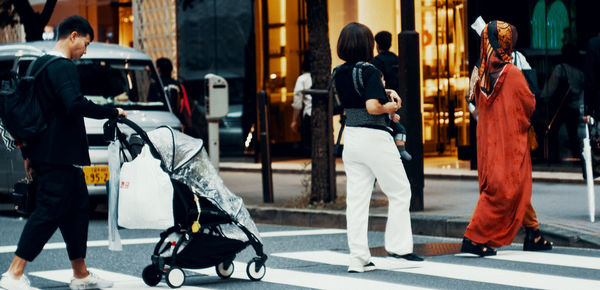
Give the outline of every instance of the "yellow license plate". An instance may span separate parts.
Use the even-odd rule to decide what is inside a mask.
[[[86,182],[86,184],[105,184],[109,179],[109,172],[108,165],[97,165],[93,166],[84,166],[83,169],[84,174]]]

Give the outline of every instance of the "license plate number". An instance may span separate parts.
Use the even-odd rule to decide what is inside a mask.
[[[109,179],[109,174],[108,165],[98,165],[94,166],[84,166],[83,169],[84,174],[86,182],[86,184],[105,184]]]

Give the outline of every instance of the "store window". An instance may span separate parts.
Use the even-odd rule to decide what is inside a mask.
[[[539,0],[534,7],[531,20],[531,46],[535,49],[552,49],[557,50],[561,49],[563,45],[566,41],[565,37],[568,33],[570,26],[569,16],[567,8],[562,0],[556,0],[550,4],[548,10],[546,10],[546,4],[547,0]]]
[[[456,155],[459,148],[469,146],[469,114],[465,100],[465,96],[468,89],[468,75],[466,27],[466,0],[421,0],[416,8],[417,28],[420,34],[421,40],[422,90],[423,130],[424,152],[429,155]]]
[[[300,142],[300,135],[289,129],[293,110],[291,106],[293,99],[293,91],[296,79],[301,74],[300,67],[304,53],[308,48],[308,40],[306,26],[306,12],[304,0],[291,0],[267,1],[256,1],[257,38],[257,88],[263,89],[268,93],[270,100],[270,137],[274,143]]]

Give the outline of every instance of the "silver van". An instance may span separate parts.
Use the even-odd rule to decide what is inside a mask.
[[[79,71],[82,92],[86,98],[100,105],[120,107],[126,111],[129,119],[141,126],[144,130],[151,130],[160,126],[167,126],[181,130],[180,121],[173,113],[166,93],[150,57],[142,52],[131,48],[110,44],[92,42],[87,49],[87,53],[80,59],[75,62]],[[106,183],[108,179],[107,148],[108,143],[103,140],[102,127],[106,120],[98,120],[85,118],[85,124],[90,151],[91,165],[83,168],[90,195],[106,195]],[[27,68],[32,61],[54,48],[55,42],[51,41],[41,41],[37,42],[8,44],[0,45],[0,80],[4,80],[11,69],[15,69],[20,74],[25,74]],[[25,176],[21,154],[19,150],[10,152],[0,143],[0,194],[9,194],[17,181]],[[128,128],[123,127],[121,131],[128,132]]]

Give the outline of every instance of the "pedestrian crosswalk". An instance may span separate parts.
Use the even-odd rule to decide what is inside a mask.
[[[217,276],[214,267],[196,270],[185,270],[190,277],[200,277],[204,280],[193,279],[180,289],[209,289],[232,288],[229,283],[235,283],[233,288],[261,288],[267,284],[272,289],[305,288],[328,289],[409,289],[444,288],[443,279],[454,282],[458,281],[482,283],[486,285],[526,288],[559,289],[600,289],[600,256],[593,257],[546,252],[528,252],[508,250],[500,250],[496,257],[476,258],[467,258],[460,254],[440,257],[433,257],[422,263],[408,262],[400,262],[384,257],[372,257],[372,261],[377,265],[377,271],[359,274],[345,273],[349,255],[344,252],[330,250],[302,251],[270,253],[265,277],[259,282],[250,282],[245,272],[246,262],[234,261],[235,270],[230,280],[222,280]],[[134,289],[151,288],[144,284],[140,276],[130,275],[103,269],[90,269],[102,277],[115,282],[114,289]],[[550,274],[533,271],[520,270],[519,264],[547,267],[561,267],[577,272],[578,269],[596,274],[584,278],[561,272]],[[31,276],[68,284],[71,277],[71,269],[40,271],[30,273]],[[381,279],[377,273],[390,273],[384,277],[395,277],[392,275],[414,275],[438,279],[438,284],[430,285],[420,283],[412,284],[406,279]],[[154,288],[169,288],[162,282]]]
[[[495,268],[428,261],[419,263],[423,265],[414,266],[418,263],[410,262],[401,262],[391,261],[387,258],[373,257],[372,261],[381,269],[400,272],[471,281],[518,287],[552,289],[569,288],[569,285],[577,285],[577,289],[600,289],[600,280],[593,280],[535,273]],[[495,258],[507,261],[524,261],[549,265],[580,267],[575,262],[584,261],[594,263],[595,267],[600,267],[600,259],[557,254],[529,252],[503,251],[499,251]],[[348,258],[346,254],[332,251],[315,251],[311,252],[278,253],[273,256],[344,266],[347,265]],[[562,262],[572,258],[575,263]],[[583,267],[592,266],[587,263]],[[544,258],[537,261],[537,257]]]

